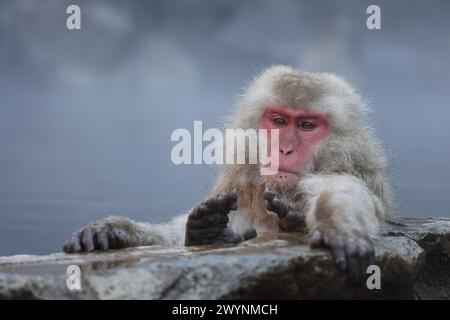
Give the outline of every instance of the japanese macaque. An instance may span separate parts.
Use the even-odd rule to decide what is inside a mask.
[[[266,232],[304,232],[310,235],[310,247],[326,247],[330,249],[337,267],[342,270],[348,270],[351,279],[359,282],[374,259],[374,242],[378,236],[381,222],[390,209],[391,193],[388,178],[388,163],[381,145],[366,122],[368,108],[350,85],[338,76],[324,73],[305,73],[286,66],[273,66],[257,76],[247,89],[229,118],[226,128],[259,129],[279,129],[279,169],[276,175],[261,176],[259,164],[238,164],[222,166],[209,198],[197,205],[187,214],[175,218],[166,224],[152,224],[138,223],[126,218],[112,216],[88,225],[73,234],[64,246],[64,251],[68,253],[110,249],[144,245],[191,245],[236,243],[253,238],[258,234]]]

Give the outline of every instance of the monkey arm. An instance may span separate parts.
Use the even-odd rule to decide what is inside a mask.
[[[159,224],[139,223],[125,217],[111,216],[91,223],[73,233],[62,249],[67,253],[90,252],[97,250],[106,250],[149,245],[163,245],[174,246],[186,244],[185,246],[207,244],[236,243],[256,237],[256,232],[254,228],[250,228],[241,235],[233,231],[228,225],[228,212],[237,208],[237,195],[235,189],[224,195],[218,195],[210,198],[193,208],[189,214],[185,214],[174,218],[167,223]]]
[[[178,246],[182,246],[184,242],[184,236],[188,214],[183,214],[170,220],[166,223],[158,224],[141,223],[137,223],[138,228],[140,232],[140,241],[139,245],[157,245]]]
[[[71,235],[68,241],[64,244],[63,249],[66,253],[91,252],[95,250],[105,250],[148,245],[182,245],[184,240],[184,232],[187,218],[187,214],[173,218],[168,223],[162,224],[137,223],[130,219],[124,217],[112,216],[107,217],[89,224]]]
[[[331,249],[337,266],[343,270],[348,269],[351,282],[361,282],[366,274],[366,269],[374,260],[373,241],[377,239],[379,234],[379,219],[384,215],[380,200],[369,190],[363,182],[354,176],[346,175],[311,175],[301,181],[300,188],[304,194],[306,205],[305,211],[307,226],[311,234],[311,247],[325,246]]]

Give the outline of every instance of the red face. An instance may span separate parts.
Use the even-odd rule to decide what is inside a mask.
[[[267,177],[269,182],[279,185],[292,185],[296,183],[309,162],[312,148],[327,136],[328,128],[328,123],[326,117],[319,112],[305,109],[297,109],[281,106],[270,106],[265,109],[260,122],[260,128],[268,130],[270,142],[271,129],[279,129],[279,168],[278,173]]]

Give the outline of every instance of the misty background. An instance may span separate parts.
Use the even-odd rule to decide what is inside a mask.
[[[174,165],[170,158],[172,131],[177,128],[192,129],[194,120],[203,120],[205,128],[216,127],[229,111],[241,89],[256,73],[273,64],[289,64],[307,71],[337,72],[351,82],[370,103],[374,111],[373,124],[388,149],[393,162],[393,177],[400,215],[417,217],[450,216],[450,124],[450,1],[333,1],[290,1],[189,0],[115,1],[7,0],[0,3],[0,255],[57,252],[72,232],[89,222],[109,214],[124,215],[140,221],[162,222],[189,209],[205,196],[213,180],[214,170],[205,165]],[[77,3],[81,8],[82,31],[66,30],[66,6]],[[381,8],[382,30],[371,31],[366,28],[366,9],[369,4],[378,4]]]

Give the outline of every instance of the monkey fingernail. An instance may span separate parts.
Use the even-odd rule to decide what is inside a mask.
[[[316,248],[314,247],[319,247],[323,246],[324,242],[322,234],[319,230],[316,230],[313,234],[310,241],[310,246]]]
[[[335,258],[335,263],[339,270],[343,271],[346,270],[347,266],[347,264],[346,259],[342,257],[337,257],[339,258]]]
[[[264,200],[265,199],[269,201],[271,201],[275,198],[276,194],[272,192],[273,191],[268,188],[266,188],[266,189],[263,193]]]
[[[63,246],[63,251],[67,253],[71,253],[72,252],[72,248],[70,246],[69,242],[66,242]]]

